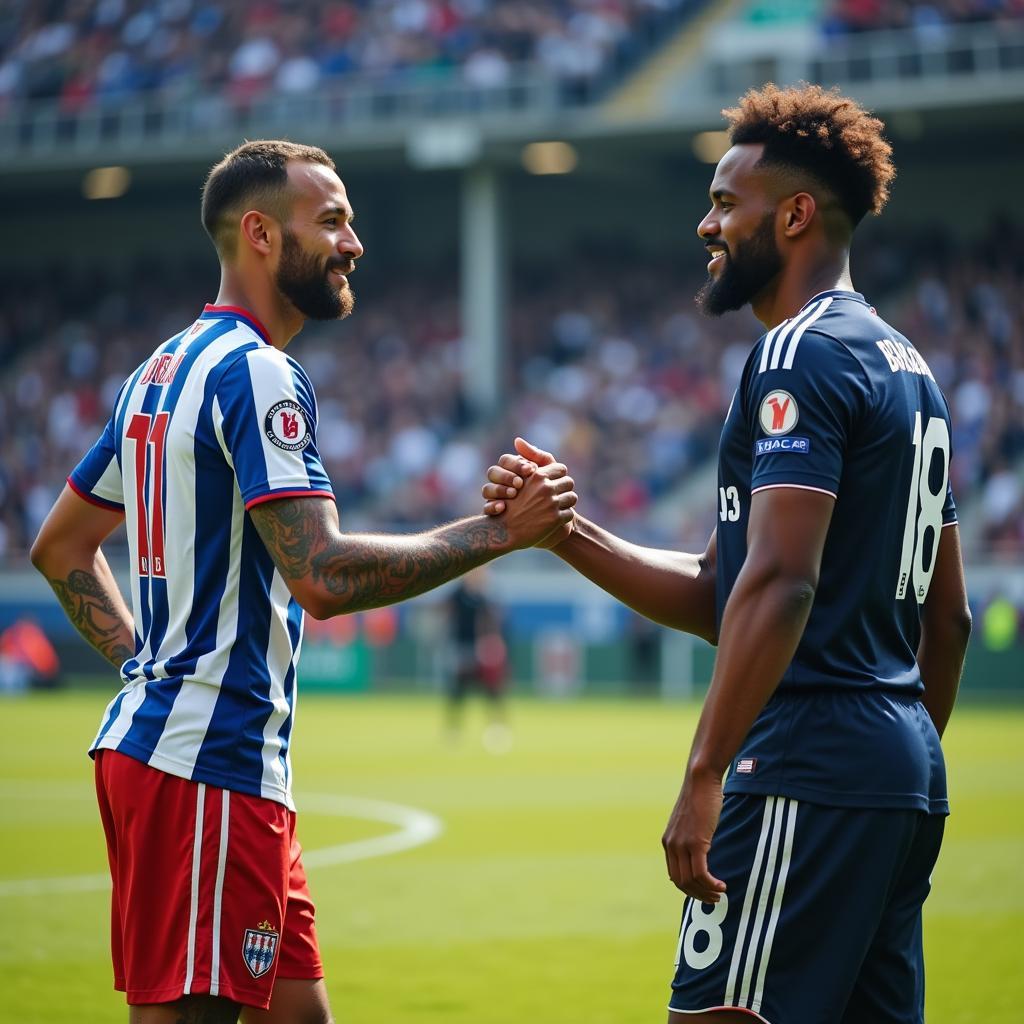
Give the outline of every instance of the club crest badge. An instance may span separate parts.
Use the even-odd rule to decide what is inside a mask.
[[[277,447],[287,451],[296,451],[304,449],[310,442],[311,438],[305,414],[299,403],[289,400],[282,400],[273,405],[266,415],[264,426],[265,434],[269,441]]]
[[[243,942],[243,958],[247,968],[254,978],[259,978],[267,972],[273,963],[278,944],[279,934],[268,921],[264,920],[255,928],[246,929]]]
[[[792,395],[785,391],[776,390],[769,393],[761,403],[759,414],[760,426],[765,433],[772,436],[776,436],[789,433],[797,424],[799,417],[797,404]]]

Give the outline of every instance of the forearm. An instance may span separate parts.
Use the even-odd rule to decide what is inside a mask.
[[[965,658],[970,628],[969,621],[967,625],[952,623],[942,629],[930,628],[924,623],[917,655],[917,661],[925,688],[922,701],[938,732],[941,737],[949,721],[955,703]]]
[[[572,534],[553,549],[554,553],[601,588],[642,615],[660,624],[691,633],[715,643],[715,571],[704,556],[640,546],[619,538],[577,514]]]
[[[502,520],[482,515],[462,520],[416,535],[343,534],[334,523],[305,516],[297,502],[294,510],[279,502],[275,517],[253,517],[269,548],[277,553],[277,566],[287,581],[310,581],[316,594],[308,608],[318,619],[383,606],[422,594],[509,550],[508,528]]]
[[[739,577],[724,612],[717,656],[711,684],[702,712],[689,759],[689,769],[721,778],[759,714],[773,693],[795,653],[807,621],[813,601],[813,588],[808,584],[782,575],[749,573],[745,567]]]
[[[134,630],[132,617],[102,551],[98,549],[93,553],[81,552],[54,553],[40,568],[56,595],[70,621],[86,641],[117,668],[134,655]]]

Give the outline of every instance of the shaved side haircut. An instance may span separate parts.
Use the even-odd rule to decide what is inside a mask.
[[[238,224],[247,210],[257,208],[280,221],[286,220],[290,201],[287,171],[289,162],[295,161],[319,164],[336,171],[334,161],[321,148],[280,140],[257,140],[246,142],[229,153],[211,169],[202,190],[202,223],[222,259],[232,259],[235,254]]]
[[[760,89],[747,91],[736,107],[721,111],[730,125],[731,144],[761,144],[765,147],[759,164],[807,176],[830,193],[849,220],[852,230],[868,212],[878,215],[889,198],[889,188],[896,172],[891,159],[892,147],[883,135],[884,123],[836,89],[827,90],[817,85],[804,84],[783,90],[771,82]]]

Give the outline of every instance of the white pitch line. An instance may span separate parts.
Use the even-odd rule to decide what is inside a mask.
[[[431,842],[444,832],[442,820],[429,812],[397,804],[364,798],[325,794],[308,794],[300,800],[304,813],[378,821],[398,826],[397,830],[384,835],[303,852],[303,863],[308,868],[319,868],[398,853]],[[16,879],[0,880],[0,897],[54,893],[67,893],[101,891],[110,887],[109,874],[97,874],[31,879]]]

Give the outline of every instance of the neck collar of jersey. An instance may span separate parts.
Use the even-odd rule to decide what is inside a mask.
[[[269,333],[260,321],[250,312],[240,307],[225,305],[206,304],[200,319],[212,319],[230,317],[241,321],[256,331],[266,344],[271,345]]]
[[[813,304],[826,297],[837,298],[845,298],[852,299],[866,305],[868,305],[864,297],[861,293],[855,291],[844,289],[833,289],[820,292],[809,299],[801,308],[801,313]]]

